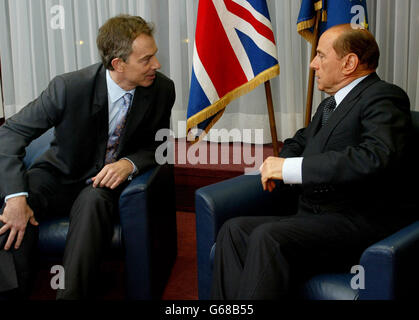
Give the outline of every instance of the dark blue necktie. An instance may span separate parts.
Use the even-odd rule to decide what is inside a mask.
[[[322,126],[324,126],[327,122],[329,118],[333,112],[336,106],[336,102],[334,96],[330,96],[323,101],[324,108],[323,109],[322,122]]]

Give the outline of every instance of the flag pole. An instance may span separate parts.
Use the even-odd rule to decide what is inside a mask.
[[[277,135],[275,118],[273,106],[272,95],[270,83],[269,79],[268,81],[265,82],[265,91],[266,95],[268,112],[269,118],[270,128],[272,140],[273,148],[273,154],[276,158],[279,154],[279,151]]]
[[[306,107],[305,120],[305,127],[307,127],[311,120],[312,111],[312,107],[314,87],[315,71],[311,68],[309,68],[309,75],[307,97]],[[315,57],[317,53],[316,53],[319,37],[319,23],[321,16],[321,10],[318,10],[316,14],[316,20],[314,28],[313,37],[313,39],[311,51],[311,56],[310,63]]]

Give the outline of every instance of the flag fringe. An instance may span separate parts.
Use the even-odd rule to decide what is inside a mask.
[[[297,23],[297,32],[307,41],[313,45],[315,38],[314,40],[314,35],[309,29],[315,26],[316,19],[315,15],[313,18]],[[323,9],[323,2],[324,1],[320,0],[314,3],[314,7],[315,11],[318,11]],[[326,21],[327,19],[326,11],[324,9],[322,12],[322,21]]]
[[[317,1],[314,5],[315,11],[317,11],[323,9],[323,2],[324,1],[321,0]]]
[[[218,120],[222,115],[226,107],[230,102],[239,97],[251,91],[261,84],[279,75],[280,71],[279,63],[277,65],[265,70],[249,81],[231,91],[218,100],[213,104],[207,107],[203,110],[194,115],[187,120],[187,126],[186,130],[187,136],[189,131],[200,123],[215,115],[216,115],[202,133],[199,137],[191,141],[194,143],[200,141],[208,132],[211,128]]]
[[[313,34],[309,29],[313,27],[315,23],[315,17],[311,18],[313,19],[303,21],[297,24],[297,30],[298,32],[304,39],[312,44],[313,44],[314,39],[314,35]]]

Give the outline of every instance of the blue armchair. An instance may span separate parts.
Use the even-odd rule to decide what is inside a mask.
[[[365,289],[355,289],[351,288],[351,280],[355,275],[349,271],[345,274],[320,274],[313,277],[301,285],[301,290],[298,290],[298,298],[318,300],[380,300],[410,298],[418,292],[419,284],[419,220],[400,230],[394,234],[374,244],[366,249],[361,256],[358,264],[364,268],[365,274]],[[198,290],[200,299],[209,299],[212,275],[212,266],[215,248],[216,236],[223,223],[230,218],[238,216],[254,215],[260,212],[271,212],[280,201],[280,196],[287,196],[275,189],[271,193],[263,191],[260,184],[260,175],[243,175],[198,189],[195,194],[197,247],[198,273]],[[419,112],[412,112],[416,142],[419,138]],[[414,151],[414,159],[419,160],[418,151]]]
[[[176,212],[175,204],[173,166],[166,165],[155,167],[134,178],[121,194],[119,201],[119,223],[115,225],[110,256],[122,258],[125,262],[125,281],[126,298],[132,300],[139,300],[160,299],[168,279],[177,254]],[[68,227],[68,218],[54,218],[40,222],[39,243],[38,248],[43,259],[53,260],[60,259],[63,254]],[[50,129],[40,137],[32,142],[26,149],[26,155],[24,159],[25,166],[29,167],[34,160],[46,151],[53,136],[53,129]]]

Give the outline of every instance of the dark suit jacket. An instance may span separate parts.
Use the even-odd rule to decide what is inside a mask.
[[[299,188],[303,195],[310,203],[344,212],[362,212],[366,214],[384,214],[381,210],[394,202],[396,192],[400,185],[395,184],[398,178],[403,174],[401,170],[411,128],[410,109],[409,99],[404,91],[398,87],[380,80],[376,73],[372,73],[355,87],[344,99],[331,116],[327,124],[321,128],[321,119],[324,106],[320,105],[308,127],[298,131],[293,138],[285,140],[283,149],[280,153],[280,157],[303,157],[302,170],[302,184]]]
[[[55,137],[50,148],[33,166],[46,167],[56,171],[64,184],[81,181],[93,176],[103,168],[108,136],[108,100],[105,68],[100,64],[96,64],[81,70],[58,76],[51,81],[47,89],[36,99],[8,120],[0,129],[0,189],[3,196],[17,192],[28,191],[24,175],[25,168],[22,163],[25,147],[49,128],[55,127]],[[133,161],[140,172],[155,164],[155,150],[159,144],[155,140],[155,133],[162,128],[169,128],[171,111],[175,98],[174,82],[158,72],[154,83],[149,87],[137,87],[121,142],[118,148],[118,158],[126,157]]]

